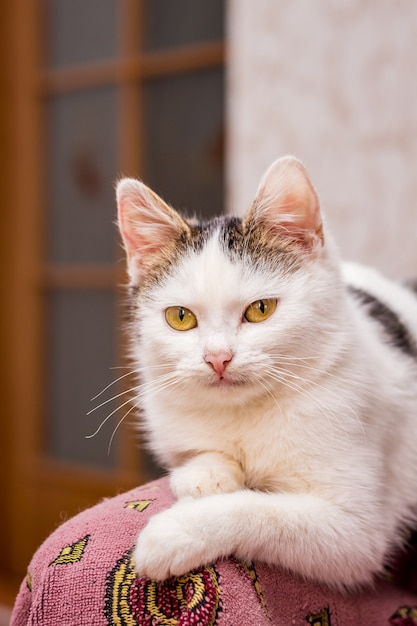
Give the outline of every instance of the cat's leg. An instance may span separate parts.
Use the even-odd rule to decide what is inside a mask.
[[[170,477],[170,483],[172,491],[177,498],[181,498],[189,496],[197,498],[217,493],[229,493],[243,488],[245,483],[244,475],[242,467],[238,462],[230,456],[219,452],[204,452],[194,456],[183,464],[172,471]]]
[[[389,545],[384,517],[377,513],[377,507],[364,503],[342,507],[311,494],[270,494],[244,490],[229,494],[219,494],[195,500],[188,499],[177,502],[174,506],[151,519],[139,537],[135,554],[136,568],[139,574],[161,580],[173,575],[178,576],[223,557],[234,555],[244,561],[259,560],[288,569],[306,578],[338,587],[348,586],[370,582],[374,574],[382,569],[385,554]]]

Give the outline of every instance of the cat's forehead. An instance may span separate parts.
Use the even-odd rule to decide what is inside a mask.
[[[187,237],[180,238],[171,249],[169,257],[165,257],[164,262],[154,267],[142,291],[144,297],[146,293],[151,297],[168,303],[185,305],[197,302],[216,302],[220,305],[231,301],[244,302],[267,296],[269,291],[274,292],[274,284],[278,284],[294,272],[299,265],[297,258],[284,247],[274,245],[261,229],[246,229],[240,217],[223,216],[214,218],[206,222],[187,220],[190,228]]]
[[[242,219],[238,217],[226,216],[218,216],[204,222],[196,220],[188,220],[191,227],[191,236],[188,242],[191,247],[197,251],[202,250],[215,237],[225,252],[235,253],[242,248],[244,236],[242,226]]]
[[[241,282],[244,268],[240,262],[232,261],[221,242],[218,231],[213,230],[210,235],[206,232],[198,247],[193,247],[185,250],[183,255],[177,259],[169,274],[164,282],[164,289],[168,296],[181,293],[195,301],[212,300],[217,300],[226,294],[236,290]]]
[[[265,292],[270,288],[271,273],[252,260],[251,255],[243,253],[239,233],[233,222],[229,224],[223,220],[209,222],[200,231],[199,239],[195,244],[184,249],[182,254],[177,257],[158,288],[159,295],[165,299],[167,303],[189,305],[200,304],[205,307],[209,305],[224,307],[232,303],[241,303],[253,300],[266,295]]]

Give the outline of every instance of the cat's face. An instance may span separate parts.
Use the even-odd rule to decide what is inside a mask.
[[[278,389],[277,382],[286,380],[293,387],[296,383],[296,372],[303,373],[310,367],[319,348],[317,328],[320,324],[319,308],[323,305],[312,276],[312,265],[306,261],[304,267],[295,264],[291,258],[278,262],[258,264],[249,250],[242,256],[232,254],[224,247],[224,235],[220,230],[227,230],[227,219],[219,231],[215,231],[201,249],[185,252],[161,278],[137,296],[135,326],[140,338],[133,349],[147,379],[154,379],[171,386],[178,396],[192,393],[210,401],[231,402],[244,402],[248,397]]]
[[[322,335],[328,330],[324,325],[331,304],[327,287],[330,274],[324,250],[320,213],[317,198],[303,167],[292,158],[276,162],[264,177],[254,203],[245,219],[221,218],[203,225],[185,221],[142,183],[126,179],[119,184],[118,195],[120,225],[128,256],[131,281],[138,290],[135,300],[135,317],[132,330],[134,355],[151,394],[172,389],[174,402],[180,402],[190,395],[205,402],[244,402],[252,396],[297,387],[319,354]]]

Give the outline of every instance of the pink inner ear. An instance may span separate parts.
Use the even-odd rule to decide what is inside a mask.
[[[133,237],[133,229],[127,227],[128,220],[125,214],[124,207],[124,203],[120,203],[118,212],[119,216],[119,226],[123,241],[126,249],[128,253],[134,250],[137,246],[137,242],[138,236],[137,232]]]
[[[137,253],[141,255],[157,252],[166,242],[164,240],[164,226],[160,224],[152,222],[147,215],[149,209],[139,204],[136,200],[133,211],[128,199],[126,202],[122,201],[119,206],[119,216],[120,228],[127,253],[131,257]]]
[[[278,160],[269,168],[262,180],[253,206],[252,217],[268,225],[268,227],[308,246],[312,244],[313,239],[318,237],[323,243],[321,214],[317,195],[311,183],[304,166],[294,158],[287,157]]]
[[[143,276],[154,262],[156,257],[165,247],[169,247],[178,237],[182,231],[187,231],[188,227],[181,217],[158,196],[141,182],[133,179],[122,179],[117,188],[117,195],[119,226],[127,253],[129,273],[133,280],[140,281]]]
[[[314,190],[311,188],[290,191],[285,198],[283,204],[282,209],[290,212],[294,219],[290,222],[305,230],[316,231],[317,227],[321,224],[320,210],[318,200]]]
[[[161,247],[160,243],[149,238],[149,236],[143,235],[139,233],[135,233],[134,237],[130,237],[130,231],[128,230],[124,232],[123,237],[128,255],[131,257],[135,256],[136,253],[141,255],[148,254],[152,254],[157,252]]]

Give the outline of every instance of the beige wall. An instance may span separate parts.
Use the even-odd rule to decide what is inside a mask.
[[[409,0],[229,0],[228,153],[228,208],[235,213],[243,212],[251,200],[261,174],[271,161],[284,154],[294,154],[304,161],[318,190],[329,222],[345,257],[373,264],[394,276],[417,276],[417,1]]]

